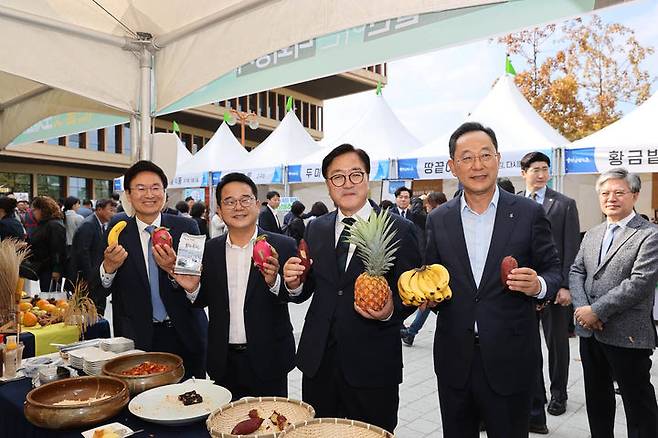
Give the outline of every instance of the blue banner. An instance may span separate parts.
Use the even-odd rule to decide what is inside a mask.
[[[581,149],[565,149],[565,173],[597,173],[598,171],[595,159],[595,148],[585,148]]]
[[[301,165],[292,165],[288,166],[288,182],[291,183],[297,183],[302,182],[301,173]]]
[[[418,179],[419,177],[417,169],[417,159],[412,158],[410,159],[398,159],[398,177],[402,179]]]
[[[212,185],[215,186],[219,183],[221,179],[222,173],[223,172],[220,171],[216,172],[212,172],[211,178],[212,182]]]
[[[377,170],[375,174],[371,179],[371,181],[377,181],[389,178],[389,174],[390,162],[387,160],[381,160],[377,162]],[[372,170],[371,173],[372,175]]]

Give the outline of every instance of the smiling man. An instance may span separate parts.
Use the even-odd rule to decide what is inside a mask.
[[[614,168],[601,174],[596,183],[601,210],[608,220],[586,232],[570,273],[570,287],[575,309],[576,333],[580,338],[580,351],[584,375],[586,403],[589,425],[593,438],[614,437],[615,395],[613,388],[613,379],[618,382],[624,406],[628,437],[655,438],[658,434],[658,409],[654,387],[650,382],[651,356],[657,344],[656,330],[652,318],[655,286],[658,280],[658,228],[635,213],[634,206],[640,194],[641,179],[623,168]]]
[[[449,168],[463,186],[463,193],[432,211],[427,220],[427,242],[426,263],[442,263],[449,272],[453,299],[437,306],[438,311],[434,345],[434,364],[437,377],[444,438],[474,438],[479,436],[479,421],[484,420],[489,438],[519,438],[528,436],[531,395],[535,386],[537,353],[540,343],[535,314],[535,298],[553,299],[560,283],[560,265],[550,231],[550,226],[541,206],[531,200],[499,190],[496,182],[500,159],[495,131],[478,123],[468,122],[460,126],[451,136],[449,142]],[[501,260],[507,256],[514,256],[519,266],[501,283],[500,272]]]

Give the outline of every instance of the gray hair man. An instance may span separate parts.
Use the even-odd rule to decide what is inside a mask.
[[[654,438],[658,435],[658,408],[654,389],[650,381],[651,356],[658,340],[651,316],[654,297],[654,290],[658,277],[658,228],[635,213],[634,206],[639,196],[641,185],[639,177],[622,168],[613,168],[600,176],[596,184],[601,210],[607,217],[606,221],[587,232],[570,272],[570,288],[575,309],[576,332],[580,339],[580,350],[584,375],[587,412],[592,437],[613,437],[615,406],[613,379],[618,382],[625,410],[628,436]]]

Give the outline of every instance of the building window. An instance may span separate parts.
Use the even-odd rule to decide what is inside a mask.
[[[75,148],[80,148],[80,134],[73,134],[68,136],[68,147]]]
[[[309,127],[310,125],[310,118],[309,103],[307,102],[303,102],[302,105],[303,110],[302,113],[302,117],[301,121],[303,126],[305,127]]]
[[[302,104],[301,100],[295,99],[294,102],[294,111],[298,119],[303,123]]]
[[[109,180],[105,180],[93,179],[94,194],[93,199],[99,200],[100,199],[106,199],[110,197],[112,193],[113,181]]]
[[[125,124],[124,126],[123,124],[122,135],[122,153],[126,155],[131,155],[132,148],[131,141],[131,129],[129,124]]]
[[[109,153],[115,153],[116,149],[116,127],[110,127],[106,129],[107,133],[107,140],[105,144],[105,151]]]
[[[9,189],[15,193],[27,193],[32,197],[32,191],[31,174],[24,174],[4,172],[0,172],[0,187]]]
[[[166,133],[168,132],[167,129],[159,127],[155,127],[154,132],[157,133]]]
[[[317,130],[318,128],[317,117],[318,115],[317,106],[311,103],[310,108],[310,123],[309,127],[312,129]]]
[[[182,141],[185,145],[188,150],[188,151],[192,151],[192,136],[191,134],[183,133],[181,135],[181,139]]]
[[[286,103],[285,102],[286,97],[284,95],[278,94],[277,95],[277,104],[276,119],[280,121],[284,118],[285,114],[285,107]]]
[[[60,143],[59,138],[51,138],[53,139],[49,139],[45,142],[48,144],[55,145],[60,145]]]
[[[95,130],[91,131],[87,131],[85,135],[86,139],[86,148],[89,150],[98,151],[99,149],[99,131]]]
[[[267,105],[267,109],[265,115],[265,117],[270,118],[275,118],[274,113],[274,112],[276,108],[276,93],[271,92],[267,91],[269,92],[266,92],[268,104]]]
[[[249,105],[248,110],[249,112],[258,113],[259,110],[258,105],[258,94],[252,94],[248,96],[248,103]]]
[[[104,152],[106,147],[106,139],[105,135],[107,130],[103,128],[98,130],[98,151]]]
[[[322,106],[318,106],[317,110],[318,112],[317,123],[318,121],[318,128],[316,128],[320,131],[323,131],[323,108]]]
[[[86,178],[74,177],[69,177],[68,192],[68,196],[74,196],[82,200],[85,199],[89,199],[89,193],[88,186]]]
[[[193,140],[192,153],[195,153],[200,150],[203,146],[203,138],[199,136],[193,136]]]
[[[64,193],[65,183],[65,176],[47,175],[37,175],[37,196],[48,196],[52,198],[57,201],[58,200],[65,197],[65,191]]]

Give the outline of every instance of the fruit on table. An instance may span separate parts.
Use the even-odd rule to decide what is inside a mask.
[[[23,302],[19,303],[19,310],[22,311],[28,311],[32,309],[32,304],[28,302]]]
[[[47,306],[50,304],[47,300],[43,299],[39,299],[36,304],[39,309],[44,310],[45,310],[45,306]]]
[[[37,317],[34,313],[30,312],[25,312],[22,318],[22,325],[26,327],[32,327],[36,325],[38,321]]]
[[[57,308],[64,309],[68,308],[69,306],[68,302],[67,301],[62,299],[63,300],[58,300],[55,304]]]
[[[168,228],[162,227],[158,227],[154,229],[151,237],[152,245],[159,245],[173,247],[173,239],[170,233]]]
[[[112,228],[108,234],[107,242],[109,246],[113,245],[118,244],[120,234],[127,225],[127,221],[122,220],[116,223]]]
[[[450,275],[445,267],[439,264],[433,264],[406,271],[398,278],[398,291],[403,303],[408,306],[418,306],[427,301],[437,302],[439,303],[452,298],[452,292],[449,286]]]
[[[516,259],[512,256],[506,256],[501,263],[500,272],[501,278],[501,282],[504,288],[508,288],[507,283],[508,276],[512,270],[518,268],[518,263]]]
[[[347,225],[349,232],[348,242],[356,245],[356,252],[363,262],[366,271],[359,275],[354,285],[354,300],[356,305],[363,310],[380,311],[385,305],[391,292],[389,285],[384,276],[392,267],[398,247],[398,241],[393,240],[396,234],[396,230],[392,229],[392,220],[387,210],[382,210],[378,214],[373,211],[367,221],[359,218],[353,225]]]
[[[49,313],[54,315],[59,313],[58,308],[53,304],[48,304],[42,309]]]

